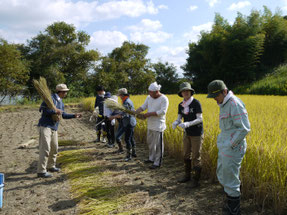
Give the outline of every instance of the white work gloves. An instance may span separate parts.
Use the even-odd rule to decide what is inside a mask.
[[[174,129],[178,126],[184,129],[188,128],[188,127],[196,125],[202,122],[203,120],[202,113],[200,113],[196,114],[197,119],[196,117],[196,119],[192,121],[184,122],[181,121],[182,117],[181,114],[178,114],[178,117],[176,121],[174,123],[173,121],[172,128]]]
[[[184,123],[180,123],[178,126],[184,129],[190,126],[190,123],[188,122],[182,122]]]
[[[172,123],[172,128],[173,130],[177,128],[176,127],[180,124],[180,122],[176,120],[176,121]]]
[[[178,114],[178,116],[176,120],[172,123],[172,126],[173,130],[177,128],[176,127],[180,124],[181,124],[182,120],[181,122],[182,117],[181,114]]]

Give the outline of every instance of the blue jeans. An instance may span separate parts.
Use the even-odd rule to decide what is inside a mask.
[[[121,142],[121,138],[125,131],[121,121],[120,120],[117,131],[116,132],[115,138],[117,143]]]

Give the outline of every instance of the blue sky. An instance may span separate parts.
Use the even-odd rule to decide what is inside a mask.
[[[273,13],[280,8],[282,15],[287,15],[287,0],[244,0],[240,1],[234,0],[150,0],[146,1],[140,0],[85,0],[80,1],[76,0],[0,0],[0,37],[12,43],[25,43],[55,21],[64,21],[69,24],[73,24],[78,30],[83,30],[91,36],[91,40],[88,49],[96,49],[105,55],[121,45],[126,40],[144,44],[150,47],[148,56],[154,63],[159,61],[172,63],[177,67],[179,75],[182,73],[180,66],[184,64],[187,58],[186,51],[189,42],[197,42],[200,31],[204,30],[206,31],[210,30],[214,19],[215,13],[219,13],[232,24],[239,11],[244,15],[249,15],[252,10],[258,10],[263,11],[263,5],[267,6]]]

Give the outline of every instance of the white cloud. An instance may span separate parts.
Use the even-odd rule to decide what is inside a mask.
[[[193,5],[195,6],[191,5],[189,8],[190,11],[194,11],[195,10],[199,7],[195,5]]]
[[[158,13],[158,8],[155,7],[152,1],[150,1],[145,4],[144,1],[140,0],[127,0],[115,1],[115,0],[103,4],[98,6],[95,11],[96,13],[96,18],[100,20],[101,19],[109,19],[118,18],[125,15],[131,17],[138,17],[146,13],[150,14],[154,14]]]
[[[159,30],[162,28],[162,24],[157,20],[154,21],[149,19],[142,19],[140,23],[127,27],[127,29],[131,31],[130,36],[131,41],[143,43],[161,43],[172,37],[172,34],[167,33]]]
[[[202,31],[210,31],[212,27],[213,23],[214,22],[209,22],[201,25],[195,26],[193,26],[191,31],[186,33],[183,35],[185,39],[186,38],[189,42],[197,42],[199,38],[201,30]]]
[[[135,42],[146,43],[160,43],[164,42],[168,39],[172,37],[172,35],[168,33],[161,31],[157,31],[155,32],[134,32],[130,34],[130,39]]]
[[[97,49],[101,49],[104,53],[105,54],[115,48],[121,46],[123,42],[128,40],[127,36],[121,32],[117,31],[95,31],[91,36],[91,41],[89,45],[90,48]]]
[[[251,5],[252,4],[248,1],[242,1],[240,2],[231,4],[228,8],[228,10],[235,11],[233,10],[238,10]]]
[[[127,27],[127,29],[131,30],[132,31],[155,31],[160,29],[161,27],[162,29],[162,23],[161,25],[160,21],[156,20],[155,21],[148,19],[142,19],[140,23],[139,24]]]
[[[31,39],[33,37],[37,35],[33,34],[23,31],[11,30],[13,31],[8,31],[0,29],[0,38],[7,40],[10,43],[17,43],[15,44],[25,43],[27,39]]]
[[[77,27],[86,25],[92,22],[104,20],[115,19],[125,16],[130,17],[138,17],[145,14],[156,14],[160,8],[163,8],[163,5],[156,7],[152,1],[134,0],[112,0],[101,4],[95,0],[90,2],[82,1],[73,2],[69,0],[0,0],[0,29],[4,30],[8,34],[13,34],[13,31],[22,31],[28,34],[36,34],[41,30],[43,31],[47,26],[57,21],[62,21],[73,24]]]
[[[210,7],[212,7],[216,4],[219,3],[219,0],[206,0],[208,3]]]
[[[176,66],[178,74],[181,75],[182,75],[183,72],[180,67],[186,63],[187,55],[186,53],[187,47],[180,46],[176,47],[160,46],[162,47],[157,48],[154,52],[150,53],[148,57],[149,57],[152,59],[153,63],[160,61],[164,63],[167,62],[171,63],[175,66]]]
[[[287,11],[287,0],[282,0],[283,2],[283,7],[281,7],[283,11]]]

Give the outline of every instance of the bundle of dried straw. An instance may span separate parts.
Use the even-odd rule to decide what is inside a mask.
[[[47,85],[46,79],[40,76],[39,81],[38,81],[34,79],[33,78],[33,82],[34,86],[39,94],[43,101],[47,104],[48,108],[56,111],[57,108],[53,102],[51,95],[51,91],[49,89]],[[52,117],[54,121],[59,121],[61,119],[61,115],[53,114]]]
[[[146,119],[143,116],[143,114],[136,114],[136,112],[132,110],[127,109],[122,105],[111,99],[106,99],[104,102],[107,107],[113,110],[119,110],[129,114],[134,115],[139,119]]]
[[[122,105],[111,99],[106,99],[104,102],[105,105],[109,108],[113,110],[119,110],[127,113],[132,115],[136,115],[135,111],[129,110],[127,109]]]

